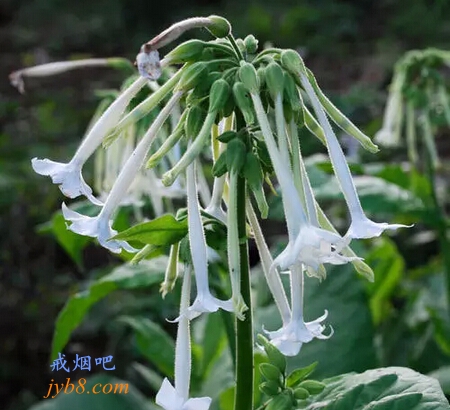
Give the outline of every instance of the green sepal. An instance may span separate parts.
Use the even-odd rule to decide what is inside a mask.
[[[306,380],[302,382],[301,382],[298,387],[301,387],[307,390],[311,395],[315,395],[320,393],[323,391],[326,386],[324,383],[314,380]]]
[[[286,381],[286,386],[291,388],[295,388],[296,387],[306,378],[314,371],[318,364],[318,362],[315,362],[310,365],[303,368],[296,369],[294,370],[287,376]]]
[[[188,139],[193,139],[199,134],[205,120],[206,116],[206,112],[199,105],[195,105],[190,108],[187,114],[185,123],[184,124],[184,128],[185,134]]]
[[[233,88],[233,92],[234,100],[236,104],[242,113],[245,121],[248,125],[254,123],[255,118],[253,106],[251,98],[247,89],[243,83],[238,81],[234,83]]]
[[[301,97],[298,89],[296,84],[294,80],[290,74],[284,71],[284,88],[285,92],[284,96],[285,100],[289,103],[291,107],[294,112],[298,111],[302,111],[303,106]]]
[[[225,149],[220,155],[214,164],[212,168],[212,175],[217,178],[222,176],[223,175],[227,172],[227,153]]]
[[[209,113],[213,112],[217,112],[223,108],[228,98],[231,93],[231,88],[227,81],[222,79],[218,79],[212,84],[209,96]]]
[[[284,82],[285,78],[283,70],[276,62],[271,62],[265,69],[265,78],[266,84],[272,99],[274,102],[278,94],[283,96],[284,88]]]
[[[203,41],[195,39],[191,39],[179,45],[175,48],[165,55],[165,59],[167,60],[172,64],[180,64],[188,62],[195,62],[201,57],[207,43]]]
[[[269,380],[269,381],[264,382],[259,386],[259,390],[263,393],[270,397],[277,396],[280,392],[280,388],[279,384],[273,381]]]
[[[208,71],[208,65],[205,63],[200,61],[188,66],[185,68],[177,85],[174,90],[177,91],[181,91],[186,92],[195,87],[207,76]]]
[[[211,33],[213,35],[218,38],[222,38],[226,37],[231,34],[231,26],[229,22],[224,18],[220,16],[214,15],[212,15],[208,17],[212,22],[212,24],[206,27]]]
[[[231,140],[227,145],[226,154],[226,158],[227,168],[230,173],[233,172],[239,173],[245,164],[247,147],[244,142],[238,138]]]
[[[271,364],[277,367],[281,374],[284,374],[286,370],[286,364],[287,364],[285,356],[273,345],[272,344],[268,344],[265,348],[266,353]]]
[[[270,380],[279,383],[281,387],[282,374],[279,369],[279,368],[269,363],[262,363],[259,367],[260,373],[267,379],[265,380]]]
[[[237,137],[237,135],[236,131],[228,130],[230,131],[226,131],[217,137],[217,141],[218,140],[223,143],[227,143],[231,141],[233,139]]]
[[[251,63],[241,62],[241,65],[239,69],[239,77],[241,81],[250,93],[258,93],[260,88],[259,80],[255,68]]]

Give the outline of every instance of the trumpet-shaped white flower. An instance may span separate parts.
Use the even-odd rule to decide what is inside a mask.
[[[285,269],[293,265],[302,263],[312,269],[318,269],[322,263],[343,264],[353,259],[345,257],[339,253],[348,242],[338,235],[312,225],[304,209],[293,179],[283,155],[279,152],[260,98],[257,93],[251,93],[252,98],[259,123],[282,191],[282,197],[289,237],[289,243],[286,248],[274,261],[272,269],[278,266]],[[305,189],[305,196],[312,195],[311,191]],[[311,202],[308,197],[306,203]]]
[[[108,240],[117,233],[111,228],[113,215],[120,205],[123,198],[126,194],[143,164],[149,149],[156,136],[157,133],[169,115],[174,105],[178,102],[182,95],[182,92],[176,92],[162,110],[124,165],[100,213],[95,217],[89,217],[70,210],[63,203],[63,212],[66,219],[72,223],[68,228],[76,233],[97,238],[100,244],[105,247],[116,253],[120,253],[122,248],[128,251],[134,250],[126,242],[117,240]]]
[[[156,396],[156,404],[162,407],[166,410],[208,410],[211,403],[211,397],[193,398],[189,398],[189,390],[191,370],[191,351],[190,338],[189,319],[183,314],[189,306],[191,275],[191,269],[188,269],[183,278],[182,293],[180,307],[180,317],[178,324],[177,336],[175,354],[175,387],[165,378]]]
[[[333,333],[333,328],[328,336],[323,334],[325,327],[322,323],[328,316],[327,310],[324,315],[313,321],[309,322],[304,322],[303,311],[303,296],[304,276],[302,267],[297,264],[290,272],[291,284],[292,312],[290,321],[277,331],[267,332],[272,344],[278,348],[285,356],[294,356],[298,354],[303,344],[311,341],[315,338],[320,339],[327,339],[331,337]]]
[[[82,175],[82,168],[84,164],[101,143],[105,135],[116,125],[129,102],[145,84],[146,80],[140,77],[113,102],[89,131],[79,147],[77,151],[69,163],[61,163],[52,161],[48,159],[32,159],[32,165],[35,172],[42,175],[51,176],[53,183],[58,184],[64,195],[70,198],[75,198],[81,195],[85,196],[92,202],[97,205],[103,204],[92,195],[92,190],[84,181]]]
[[[379,236],[385,230],[395,230],[402,227],[409,227],[406,225],[398,224],[378,223],[371,221],[365,214],[360,203],[348,164],[342,149],[323,109],[306,75],[300,72],[300,81],[310,100],[320,124],[324,130],[331,162],[333,166],[335,174],[339,182],[351,216],[351,224],[346,236],[350,238],[370,238]]]
[[[189,165],[186,171],[187,177],[188,227],[189,225],[189,240],[193,267],[195,275],[197,294],[193,304],[183,314],[192,319],[198,316],[202,313],[209,313],[217,311],[220,308],[229,311],[233,311],[233,303],[231,299],[226,301],[220,300],[212,295],[209,288],[207,250],[205,237],[200,212],[198,200],[195,167],[195,162]]]

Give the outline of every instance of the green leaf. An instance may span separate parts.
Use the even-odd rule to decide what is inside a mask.
[[[144,244],[147,244],[160,246],[169,245],[180,241],[187,234],[188,230],[187,220],[178,221],[173,215],[167,214],[148,222],[141,223],[117,234],[113,239],[129,241],[138,241]]]
[[[207,377],[209,370],[215,359],[219,357],[226,345],[226,340],[223,323],[220,314],[209,314],[206,315],[203,339],[200,344],[203,347],[202,374]]]
[[[118,319],[119,322],[129,325],[134,331],[138,348],[145,358],[155,365],[159,370],[169,377],[173,377],[174,372],[175,348],[174,340],[170,337],[168,333],[157,324],[147,318],[123,316]]]
[[[407,368],[394,367],[369,370],[361,374],[350,373],[322,381],[327,385],[323,392],[316,396],[313,396],[302,402],[302,409],[311,410],[392,410],[449,410],[449,405],[439,385],[438,381]]]
[[[78,409],[89,410],[105,409],[112,410],[126,410],[130,409],[137,410],[149,410],[146,399],[139,390],[129,383],[125,381],[103,374],[99,374],[86,379],[83,393],[78,381],[72,379],[68,382],[74,384],[74,392],[65,394],[62,390],[55,398],[44,400],[31,407],[30,410],[80,410]],[[97,392],[103,388],[109,389],[109,382],[112,386],[112,390],[110,394],[101,393],[99,394],[94,394],[93,389]],[[117,385],[122,385],[123,391],[128,387],[127,393],[118,393],[121,386],[117,386],[117,393],[113,393]],[[78,386],[79,394],[75,391]],[[53,387],[53,394],[55,394],[54,385]],[[99,382],[102,386],[96,386]],[[70,384],[67,391],[70,392]],[[44,395],[48,395],[48,390]]]
[[[69,340],[71,334],[80,324],[92,305],[100,300],[116,289],[132,289],[146,287],[158,284],[163,280],[164,271],[167,264],[167,257],[161,257],[150,261],[144,261],[137,265],[123,265],[115,269],[100,279],[90,284],[88,288],[71,296],[59,314],[56,323],[53,337],[52,346],[51,360],[54,360],[63,349]]]

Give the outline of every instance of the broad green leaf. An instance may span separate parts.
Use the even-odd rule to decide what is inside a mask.
[[[62,351],[69,340],[71,334],[80,324],[92,305],[100,300],[116,289],[132,289],[146,287],[158,284],[162,281],[167,261],[167,257],[161,257],[150,261],[144,261],[137,265],[123,265],[115,269],[100,279],[90,284],[87,289],[76,293],[69,298],[62,310],[59,314],[55,325],[55,329],[53,337],[51,360],[55,359],[60,351]]]
[[[114,239],[129,241],[137,241],[146,244],[159,246],[170,245],[179,241],[187,234],[188,230],[187,220],[178,221],[173,215],[167,214],[148,222],[141,223],[123,231],[116,235]]]
[[[125,316],[118,318],[119,322],[125,323],[131,327],[135,333],[137,345],[143,356],[153,364],[168,377],[173,377],[174,370],[175,350],[175,345],[173,339],[157,324],[146,318],[142,318]]]
[[[99,409],[118,410],[149,410],[146,398],[134,386],[127,382],[104,374],[100,374],[87,378],[84,388],[80,387],[79,382],[83,383],[82,378],[78,381],[72,378],[69,382],[74,384],[74,391],[69,393],[72,388],[69,384],[66,394],[62,391],[53,399],[46,399],[31,407],[29,410],[81,410],[95,410]],[[106,392],[109,390],[111,383],[111,393],[107,394],[101,392],[104,387]],[[48,394],[48,390],[42,395],[45,396]],[[53,394],[55,394],[55,390],[53,385]],[[119,393],[121,387],[123,393]],[[94,393],[100,390],[99,394]],[[78,386],[78,392],[75,391]]]
[[[448,410],[450,407],[439,385],[438,381],[407,368],[397,367],[389,367],[369,370],[361,374],[352,373],[339,376],[322,381],[327,385],[323,392],[306,400],[302,401],[300,407],[307,410],[410,410]]]
[[[374,344],[374,331],[366,294],[363,286],[364,282],[357,277],[351,265],[327,267],[327,277],[322,283],[314,278],[305,277],[305,301],[304,308],[306,322],[315,319],[323,314],[324,310],[328,310],[329,314],[325,324],[334,328],[334,334],[329,340],[314,339],[310,342],[303,345],[299,355],[288,360],[288,369],[292,370],[309,365],[315,361],[319,362],[314,374],[315,378],[332,376],[352,371],[363,371],[377,366],[377,361]],[[267,307],[256,307],[255,312],[256,331],[261,331],[263,325],[266,330],[276,330],[282,325],[277,309],[273,304]],[[329,327],[325,331],[325,335],[330,331]]]

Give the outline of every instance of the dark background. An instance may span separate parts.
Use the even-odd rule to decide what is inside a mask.
[[[243,1],[239,0],[218,1],[202,0],[194,1],[78,0],[0,0],[0,210],[2,217],[0,221],[0,399],[1,408],[15,410],[26,408],[47,390],[50,377],[48,362],[54,319],[67,297],[89,270],[117,262],[104,250],[90,244],[84,252],[84,267],[77,267],[50,235],[37,234],[36,227],[47,221],[60,206],[61,194],[49,181],[33,173],[30,164],[31,157],[69,158],[85,129],[98,101],[93,90],[100,88],[118,88],[124,75],[109,69],[95,69],[75,71],[55,77],[27,81],[27,94],[21,95],[8,83],[8,73],[21,67],[54,61],[90,57],[122,56],[133,59],[141,45],[169,25],[183,18],[198,15],[220,14],[230,20],[236,38],[252,33],[263,43],[269,42],[280,47],[291,47],[300,50],[328,94],[340,102],[340,107],[360,125],[373,132],[378,128],[393,65],[405,50],[432,46],[450,49],[450,2],[443,0],[360,0],[348,1],[314,0]],[[78,342],[85,344],[88,352],[102,351],[105,335],[94,332]]]

